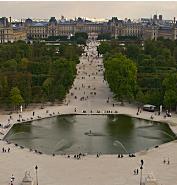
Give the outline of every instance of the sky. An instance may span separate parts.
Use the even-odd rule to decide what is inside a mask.
[[[159,2],[161,1],[150,1],[146,2],[140,1],[129,1],[131,2],[125,1],[88,1],[59,1],[55,2],[49,1],[39,2],[29,1],[23,2],[15,1],[9,2],[11,1],[0,1],[0,17],[4,16],[9,18],[10,16],[14,19],[29,18],[42,18],[47,19],[53,16],[58,19],[62,15],[68,18],[81,17],[93,18],[100,19],[108,19],[115,16],[119,19],[129,18],[132,19],[136,19],[144,17],[150,18],[155,14],[162,14],[164,19],[173,19],[173,17],[177,17],[177,1]]]

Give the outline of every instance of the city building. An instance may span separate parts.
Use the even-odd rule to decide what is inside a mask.
[[[25,29],[23,28],[13,28],[13,38],[12,42],[19,41],[19,40],[26,41],[27,39],[27,34]]]
[[[103,23],[92,23],[94,22],[84,20],[80,18],[74,21],[73,20],[67,21],[57,21],[54,16],[50,18],[49,22],[33,22],[33,21],[28,19],[25,21],[25,25],[27,33],[28,38],[34,38],[32,39],[38,38],[42,39],[43,38],[47,38],[50,36],[55,36],[62,35],[69,36],[73,35],[77,32],[85,32],[89,34],[90,33],[95,33],[99,34],[102,33],[107,32],[108,27],[107,24]]]
[[[153,18],[143,18],[139,21],[133,21],[129,19],[120,20],[116,17],[112,17],[112,19],[108,21],[100,22],[95,22],[88,20],[80,18],[80,17],[76,19],[72,20],[67,20],[63,15],[60,20],[56,20],[56,18],[52,17],[47,21],[34,21],[29,18],[24,21],[26,22],[11,23],[11,16],[10,18],[10,22],[7,21],[9,20],[5,17],[0,18],[0,43],[9,42],[13,42],[19,40],[26,40],[26,38],[31,39],[45,39],[49,37],[62,36],[67,36],[69,37],[73,35],[77,32],[86,32],[90,37],[94,36],[95,37],[101,34],[110,34],[110,36],[114,38],[127,37],[136,37],[142,40],[151,39],[157,40],[158,37],[162,37],[168,39],[175,40],[177,37],[177,29],[176,20],[163,20],[163,15],[154,15]]]
[[[28,38],[32,38],[33,39],[38,38],[42,39],[43,38],[47,38],[50,36],[55,36],[62,35],[69,36],[73,35],[77,32],[85,32],[89,34],[95,34],[96,35],[105,33],[109,33],[112,37],[117,38],[117,36],[133,36],[142,37],[142,27],[140,23],[136,23],[130,22],[129,21],[126,23],[121,20],[116,19],[118,18],[113,18],[108,22],[100,22],[102,23],[97,22],[93,22],[79,18],[76,20],[62,21],[64,20],[60,21],[57,22],[55,18],[51,16],[51,19],[47,22],[34,22],[28,18],[25,22],[25,26],[27,31]]]
[[[0,27],[0,43],[5,43],[14,41],[13,40],[13,29],[10,27]]]
[[[176,40],[177,36],[177,26],[175,18],[174,18],[173,22],[172,20],[164,20],[162,19],[162,15],[159,15],[159,19],[157,18],[158,16],[154,14],[153,19],[149,19],[149,21],[147,21],[144,25],[144,22],[143,21],[144,26],[143,27],[143,39],[145,40],[150,39],[157,40],[158,37],[163,37],[165,39]]]
[[[4,17],[0,18],[0,43],[14,42],[19,40],[23,40],[26,41],[27,39],[27,34],[25,29],[22,24],[23,23],[12,24],[11,21],[11,16],[10,18],[10,22],[8,22],[8,19]]]

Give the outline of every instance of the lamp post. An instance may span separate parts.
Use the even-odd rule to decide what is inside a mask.
[[[144,162],[145,161],[141,160],[140,171],[140,185],[142,185],[142,173]]]
[[[35,168],[36,172],[36,185],[38,185],[38,173],[37,175],[38,166],[36,164]]]

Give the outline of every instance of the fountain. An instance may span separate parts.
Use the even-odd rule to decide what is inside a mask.
[[[122,152],[125,153],[133,153],[153,147],[157,145],[171,141],[175,139],[175,137],[167,124],[159,124],[161,125],[154,124],[148,127],[141,131],[137,129],[137,126],[142,125],[146,125],[148,121],[141,120],[123,115],[118,115],[116,118],[118,117],[117,121],[113,122],[113,118],[108,116],[100,116],[74,115],[61,116],[63,117],[45,119],[41,125],[36,130],[36,126],[30,125],[28,130],[24,125],[14,125],[5,138],[5,139],[9,141],[28,148],[34,148],[44,153],[51,154],[55,153],[59,154],[64,152],[71,153],[83,152],[84,153],[95,154],[98,152],[105,154],[117,154]],[[159,136],[154,139],[151,138],[155,136]],[[73,125],[73,119],[75,120]],[[38,123],[40,121],[35,121]],[[34,138],[41,138],[37,139]]]
[[[168,136],[173,140],[175,140],[177,137],[175,136],[173,136],[162,130],[158,130],[162,133],[163,133]]]
[[[115,140],[113,143],[114,146],[117,146],[117,143],[121,145],[121,146],[127,154],[128,153],[129,153],[125,147],[119,140]]]

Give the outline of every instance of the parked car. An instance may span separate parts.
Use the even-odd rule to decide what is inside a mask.
[[[156,106],[148,104],[147,104],[143,106],[143,110],[145,111],[154,112],[156,107]]]

